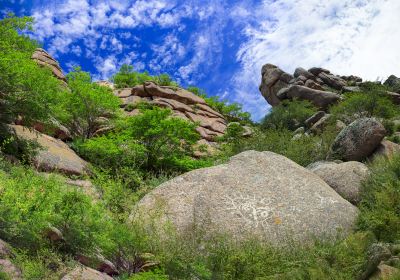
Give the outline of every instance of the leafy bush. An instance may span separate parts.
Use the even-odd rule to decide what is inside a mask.
[[[168,74],[161,74],[158,76],[152,76],[147,72],[140,72],[134,71],[133,66],[125,64],[121,66],[121,67],[118,73],[117,73],[111,78],[117,88],[123,88],[132,87],[143,84],[146,81],[153,81],[157,83],[162,86],[178,86],[177,83],[173,82],[171,78]]]
[[[38,45],[36,41],[29,39],[29,37],[22,35],[20,31],[24,31],[31,30],[33,19],[28,17],[17,18],[9,15],[0,21],[0,128],[0,132],[5,132],[4,124],[16,120],[18,116],[22,116],[24,124],[29,126],[37,122],[48,123],[51,117],[59,113],[58,106],[66,95],[65,89],[61,87],[59,81],[52,74],[50,70],[44,67],[40,67],[36,62],[31,59],[32,54]]]
[[[120,104],[119,98],[115,96],[109,88],[101,86],[91,82],[90,74],[81,70],[80,68],[76,68],[67,75],[68,84],[71,90],[71,92],[65,102],[65,110],[69,115],[65,121],[67,125],[75,135],[85,138],[91,138],[99,127],[99,118],[102,117],[111,118],[115,116]]]
[[[54,226],[58,228],[62,231],[69,249],[74,252],[84,250],[89,252],[94,250],[93,244],[105,246],[103,242],[105,229],[110,226],[109,221],[99,206],[91,203],[90,199],[81,193],[67,188],[60,181],[53,177],[48,180],[43,177],[35,175],[33,171],[25,168],[12,168],[10,175],[0,171],[0,176],[2,183],[0,195],[0,211],[1,215],[0,222],[0,235],[11,242],[15,246],[32,250],[36,250],[46,243],[44,233],[49,226]]]
[[[167,109],[163,109],[156,107],[144,108],[143,106],[141,115],[122,119],[117,126],[115,131],[104,136],[91,139],[87,141],[75,143],[76,148],[82,156],[98,166],[115,171],[125,167],[158,173],[162,171],[173,172],[180,172],[189,170],[203,166],[205,162],[193,159],[193,145],[201,138],[195,129],[196,125],[192,123],[179,118],[171,117],[171,111]]]
[[[395,155],[390,161],[385,158],[378,159],[371,165],[371,174],[368,180],[364,183],[362,195],[362,200],[359,206],[361,212],[359,218],[359,228],[364,229],[371,230],[380,240],[388,242],[395,242],[400,240],[400,159],[400,155]]]
[[[336,117],[341,119],[346,122],[349,123],[360,117],[374,117],[388,119],[392,118],[399,114],[399,110],[395,104],[384,94],[378,90],[371,86],[370,86],[366,92],[355,93],[345,94],[345,100],[332,107],[330,110]]]
[[[274,152],[285,156],[299,164],[305,166],[316,161],[325,159],[331,145],[337,133],[334,127],[327,127],[322,135],[314,136],[303,136],[297,139],[293,139],[293,132],[283,128],[281,129],[270,129],[256,130],[254,134],[249,138],[243,138],[239,140],[231,141],[224,145],[224,151],[226,156],[231,156],[247,150],[268,151]]]
[[[229,122],[233,121],[237,121],[247,123],[251,123],[251,115],[247,112],[242,112],[242,105],[235,103],[229,103],[224,100],[220,100],[218,97],[214,96],[209,97],[205,92],[205,91],[197,87],[189,86],[187,90],[199,96],[204,99],[209,106],[223,115]]]
[[[307,119],[317,112],[317,108],[312,105],[309,101],[305,101],[293,100],[294,101],[285,100],[281,104],[277,106],[272,108],[270,113],[265,117],[261,124],[263,128],[285,128],[290,130],[294,130],[304,125],[305,120]]]

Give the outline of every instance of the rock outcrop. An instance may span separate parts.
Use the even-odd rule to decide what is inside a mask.
[[[208,141],[213,141],[215,137],[223,135],[227,126],[227,122],[223,115],[209,107],[204,99],[184,89],[165,86],[160,86],[153,82],[146,82],[142,85],[136,86],[132,88],[128,88],[117,90],[114,93],[122,100],[122,107],[127,111],[136,111],[132,109],[139,103],[144,102],[154,104],[158,106],[171,109],[173,113],[173,116],[181,118],[189,121],[198,123],[197,131],[199,132],[202,138]]]
[[[341,159],[347,161],[360,161],[370,156],[380,144],[386,133],[384,126],[380,122],[373,118],[361,118],[354,121],[340,132],[335,139],[331,147],[328,157],[328,159]]]
[[[136,218],[142,217],[146,222],[146,217],[154,215],[160,219],[160,225],[168,221],[172,222],[180,233],[192,232],[196,227],[209,234],[216,232],[221,232],[229,234],[238,239],[254,236],[277,245],[287,244],[293,241],[304,242],[310,241],[314,238],[334,238],[339,232],[345,234],[351,231],[358,211],[355,207],[339,195],[318,176],[283,156],[270,152],[247,151],[232,157],[228,163],[212,167],[192,171],[175,178],[163,184],[145,196],[138,204],[138,209],[135,213]]]
[[[320,177],[339,194],[348,201],[356,205],[361,200],[360,193],[362,181],[366,179],[369,174],[369,170],[363,163],[353,161],[341,163],[329,162],[318,162],[306,167]]]
[[[33,53],[31,58],[37,62],[38,64],[49,68],[52,72],[55,77],[61,81],[66,85],[66,78],[58,62],[49,54],[43,49],[41,48],[37,48]]]
[[[400,153],[400,145],[393,142],[387,140],[383,140],[374,152],[371,158],[372,159],[378,156],[382,156],[388,159],[392,158],[394,154],[396,154]]]
[[[267,64],[262,67],[262,78],[260,88],[261,93],[270,105],[275,106],[279,104],[282,100],[295,98],[303,100],[308,100],[318,107],[325,110],[330,105],[340,100],[340,95],[336,92],[343,92],[348,90],[348,86],[352,86],[362,82],[361,78],[354,76],[340,76],[332,74],[329,70],[315,67],[308,70],[301,68],[297,68],[293,75],[285,72],[275,65]]]
[[[26,141],[36,141],[41,147],[33,159],[34,164],[37,169],[45,172],[56,171],[69,175],[82,175],[86,174],[88,164],[75,153],[68,145],[61,141],[49,136],[27,128],[17,125],[11,125],[10,127],[14,132],[15,135],[19,138]]]
[[[102,273],[93,269],[83,266],[79,266],[64,276],[61,280],[90,280],[112,280],[113,278],[104,273]]]

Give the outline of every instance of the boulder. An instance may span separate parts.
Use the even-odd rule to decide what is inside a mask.
[[[37,142],[41,147],[33,158],[33,162],[36,168],[39,170],[47,172],[52,171],[58,171],[67,175],[83,175],[87,173],[88,168],[88,164],[75,153],[68,145],[61,141],[44,134],[29,129],[18,125],[11,125],[10,127],[14,132],[17,137],[23,140]]]
[[[395,92],[400,93],[400,78],[399,78],[394,75],[390,75],[392,76],[389,76],[387,80],[384,83],[384,85],[390,87],[399,89],[399,90]]]
[[[350,92],[352,93],[357,92],[361,92],[361,88],[358,86],[346,86],[342,88],[342,92]]]
[[[7,274],[10,278],[11,279],[16,280],[23,279],[21,270],[17,267],[9,260],[4,259],[0,259],[0,271],[1,271]]]
[[[275,106],[279,104],[281,100],[277,97],[277,93],[283,88],[288,87],[290,82],[294,77],[285,72],[276,66],[271,64],[267,64],[262,67],[262,79],[261,83],[260,88],[261,93],[266,100],[271,106]]]
[[[43,49],[39,48],[37,48],[32,55],[31,58],[39,64],[50,69],[55,77],[61,81],[66,85],[66,78],[62,71],[61,67],[60,67],[58,62],[49,54]]]
[[[323,111],[319,111],[317,112],[305,121],[305,125],[308,127],[311,127],[323,117],[327,114]]]
[[[330,114],[326,114],[315,123],[310,129],[311,132],[315,134],[321,133],[324,129],[327,124],[329,119],[331,118],[331,116]]]
[[[383,244],[377,243],[372,245],[371,246],[368,251],[367,256],[367,261],[364,266],[364,268],[360,275],[357,279],[362,280],[370,279],[369,278],[377,269],[381,262],[387,260],[391,257],[391,253],[387,246]]]
[[[371,159],[374,159],[375,157],[382,156],[389,158],[393,157],[394,154],[399,153],[400,153],[400,145],[393,142],[387,140],[383,140],[380,144],[376,149],[371,157]]]
[[[345,160],[346,161],[360,161],[371,155],[380,144],[386,133],[384,126],[380,122],[373,118],[361,118],[354,121],[340,132],[335,139],[331,147],[328,157],[328,159],[336,158]]]
[[[308,79],[315,79],[316,77],[311,73],[303,68],[299,67],[295,69],[294,76],[295,78],[302,77],[303,77],[302,81],[304,82]]]
[[[276,245],[284,245],[293,242],[310,242],[315,238],[324,239],[337,237],[339,233],[344,235],[351,231],[358,212],[357,208],[341,197],[318,176],[283,156],[270,152],[246,151],[231,158],[228,163],[212,167],[195,170],[182,175],[162,184],[144,197],[138,204],[132,219],[142,219],[145,223],[149,217],[157,217],[157,223],[160,227],[165,223],[174,225],[179,233],[184,234],[192,232],[195,227],[208,234],[219,233],[225,233],[239,240],[249,237],[256,237]]]
[[[378,265],[378,266],[375,272],[369,279],[370,280],[390,280],[397,279],[394,277],[399,277],[400,275],[400,269],[388,265],[381,263],[383,264]]]
[[[106,274],[105,274],[93,269],[83,266],[79,266],[60,279],[63,280],[112,280],[114,279]]]
[[[369,169],[362,163],[353,161],[336,164],[335,162],[321,162],[317,164],[313,164],[307,167],[310,170],[320,177],[331,187],[340,195],[345,199],[353,204],[358,204],[361,199],[360,194],[360,190],[362,186],[362,181],[366,179],[369,174]]]
[[[332,92],[316,90],[304,86],[294,85],[287,88],[280,90],[278,94],[278,98],[282,100],[285,99],[293,99],[308,100],[316,106],[322,109],[327,109],[329,105],[336,103],[340,100],[340,96],[337,94]]]
[[[13,255],[11,249],[10,245],[4,241],[0,239],[0,258],[7,258]]]
[[[315,67],[311,68],[307,71],[309,72],[316,76],[317,76],[321,73],[331,74],[330,73],[330,71],[326,69],[318,67]]]
[[[304,85],[309,88],[319,90],[323,90],[323,87],[321,85],[314,81],[310,79],[306,81]]]
[[[400,93],[390,92],[389,91],[385,93],[387,94],[387,95],[394,104],[399,105],[400,105]]]
[[[347,85],[346,81],[339,77],[331,74],[323,73],[323,72],[318,75],[318,76],[324,83],[333,88],[337,90],[342,90],[343,87]]]

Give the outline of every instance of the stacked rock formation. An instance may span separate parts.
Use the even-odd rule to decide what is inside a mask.
[[[49,54],[43,49],[39,48],[37,48],[34,53],[33,53],[31,58],[37,62],[38,64],[49,68],[52,72],[55,77],[61,81],[66,85],[66,78],[62,71],[61,67],[60,67],[58,62]]]
[[[279,104],[286,99],[293,99],[308,100],[316,106],[322,109],[326,109],[330,105],[340,100],[339,92],[350,91],[356,91],[358,84],[362,82],[362,79],[356,76],[338,76],[333,74],[328,70],[315,67],[308,70],[301,68],[297,68],[293,75],[287,73],[276,66],[271,64],[267,64],[262,67],[262,79],[260,87],[261,93],[270,105],[275,106]]]
[[[135,106],[141,102],[145,102],[166,108],[170,108],[173,112],[173,116],[175,116],[198,124],[197,130],[203,139],[209,141],[215,140],[215,137],[223,135],[227,126],[227,122],[221,114],[208,106],[204,99],[184,89],[165,86],[160,86],[153,82],[148,81],[141,85],[139,85],[132,88],[127,88],[116,90],[115,93],[122,101],[122,107],[127,111],[129,115],[133,115],[138,114],[138,110],[134,110]]]

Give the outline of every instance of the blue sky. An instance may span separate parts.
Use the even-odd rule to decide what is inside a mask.
[[[355,74],[371,80],[382,79],[391,74],[400,75],[400,28],[400,0],[329,0],[325,1],[313,0],[151,0],[116,1],[112,0],[60,0],[50,1],[28,0],[0,0],[0,15],[10,10],[17,14],[34,16],[36,20],[35,31],[31,36],[42,42],[45,48],[58,59],[65,73],[77,64],[92,74],[94,79],[108,79],[124,63],[132,64],[137,71],[147,70],[152,74],[167,73],[184,86],[195,85],[204,89],[211,95],[216,95],[233,102],[238,102],[258,120],[269,110],[269,106],[258,91],[261,65],[272,62],[290,73],[298,66],[306,67],[323,66],[338,74]]]

